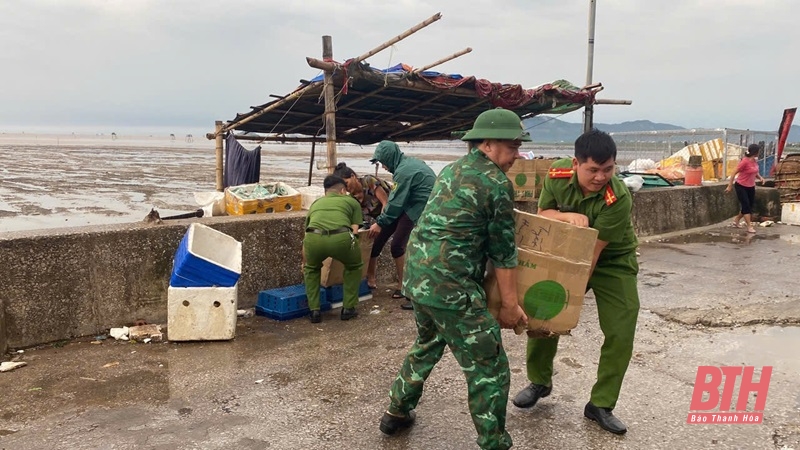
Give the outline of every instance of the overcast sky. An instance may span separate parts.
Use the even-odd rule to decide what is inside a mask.
[[[183,126],[212,130],[214,119],[227,120],[255,105],[270,101],[269,94],[286,94],[320,72],[306,65],[305,56],[320,57],[322,34],[332,35],[336,60],[357,56],[439,11],[444,18],[367,61],[380,69],[400,62],[419,67],[469,46],[474,51],[436,69],[530,87],[562,78],[582,86],[586,80],[589,0],[394,0],[54,0],[2,0],[0,10],[0,126],[116,125],[121,126]],[[776,130],[784,108],[800,104],[800,64],[798,40],[799,0],[597,0],[594,78],[606,87],[599,98],[632,99],[633,106],[597,106],[594,120],[607,123],[644,119],[690,127],[725,127]],[[574,123],[582,120],[577,111],[560,118]]]

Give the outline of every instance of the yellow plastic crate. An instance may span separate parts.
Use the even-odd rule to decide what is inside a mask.
[[[300,193],[287,186],[283,187],[292,194],[289,195],[279,196],[271,198],[242,198],[230,189],[235,188],[242,188],[251,191],[259,184],[251,184],[226,188],[225,193],[225,199],[226,211],[228,215],[240,215],[260,213],[273,213],[280,212],[297,211],[301,210],[302,202],[302,197]]]

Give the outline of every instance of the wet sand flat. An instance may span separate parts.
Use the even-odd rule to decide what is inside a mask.
[[[216,160],[213,142],[199,137],[192,142],[142,136],[113,138],[103,136],[0,134],[0,157],[5,163],[0,170],[0,232],[133,222],[142,220],[153,207],[163,216],[194,211],[199,207],[193,193],[214,191]],[[261,182],[283,181],[294,187],[307,186],[311,149],[311,144],[297,144],[263,143],[262,147]],[[436,172],[465,153],[466,147],[462,141],[439,143],[399,144],[406,154],[425,160]],[[341,144],[337,147],[338,161],[345,162],[358,173],[375,173],[375,166],[368,163],[375,146],[361,146]],[[327,172],[314,164],[311,183],[320,185]],[[565,155],[565,151],[554,150],[529,144],[529,150]],[[325,145],[317,145],[315,161],[325,163]],[[242,143],[248,149],[256,148],[257,142]],[[379,169],[378,175],[389,178],[391,174]]]

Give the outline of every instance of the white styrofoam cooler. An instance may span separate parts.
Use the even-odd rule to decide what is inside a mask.
[[[237,318],[237,285],[230,287],[168,287],[168,340],[173,341],[229,340],[234,338]]]
[[[794,202],[790,203],[783,203],[782,206],[781,222],[786,223],[784,224],[800,225],[800,202]]]
[[[180,243],[173,260],[173,267],[170,279],[170,286],[179,287],[232,287],[237,283],[241,273],[242,256],[242,244],[233,237],[202,224],[192,223]]]
[[[303,186],[295,189],[301,194],[301,208],[304,210],[308,210],[311,204],[317,199],[325,196],[325,192],[322,186],[311,185],[313,186]]]

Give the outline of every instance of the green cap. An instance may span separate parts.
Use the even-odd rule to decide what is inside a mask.
[[[530,134],[524,130],[522,123],[518,115],[512,111],[501,108],[497,108],[481,113],[476,119],[472,129],[465,134],[461,139],[467,141],[489,139],[532,141],[531,140]]]

